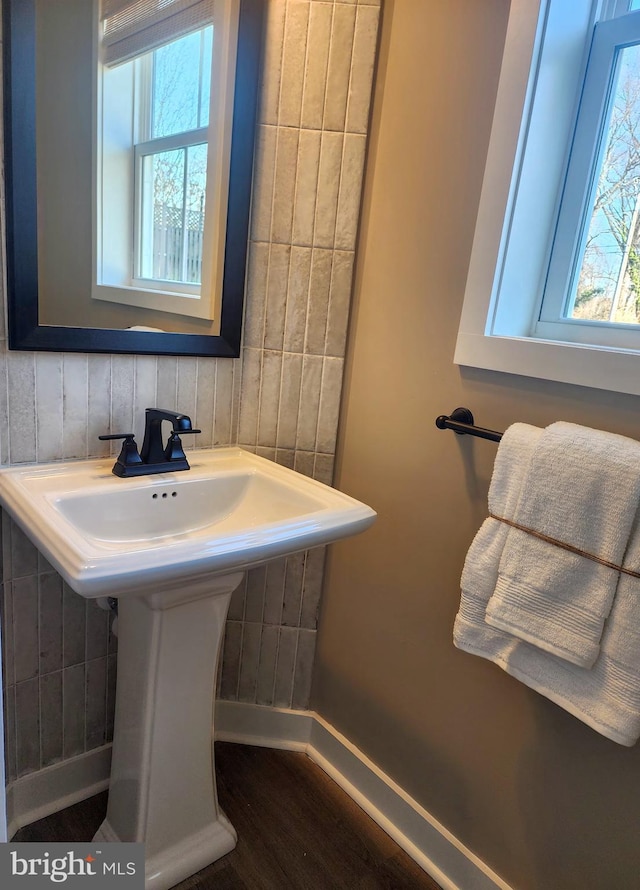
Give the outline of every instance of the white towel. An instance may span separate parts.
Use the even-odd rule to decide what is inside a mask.
[[[580,668],[485,623],[485,609],[498,580],[498,569],[509,528],[497,520],[487,519],[478,532],[467,555],[462,577],[462,597],[454,628],[454,643],[460,649],[492,661],[509,673],[554,702],[609,739],[627,746],[633,745],[640,736],[640,580],[623,575],[602,637],[600,654],[591,669]],[[510,519],[517,504],[520,489],[541,430],[522,424],[515,424],[505,433],[497,456],[489,494],[489,510]],[[640,566],[640,511],[635,521],[624,566],[635,570]]]
[[[618,565],[622,564],[640,497],[640,443],[625,437],[560,421],[548,427],[537,440],[522,485],[520,499],[511,518],[521,525]],[[598,655],[604,622],[610,612],[620,573],[579,554],[570,552],[519,529],[511,528],[508,533],[500,565],[496,588],[487,607],[485,619],[487,623],[582,667],[592,667]]]

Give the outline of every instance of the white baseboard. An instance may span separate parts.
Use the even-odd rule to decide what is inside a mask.
[[[94,795],[108,788],[111,759],[111,745],[109,744],[29,774],[9,784],[7,788],[6,797],[8,832],[9,839],[22,827]]]
[[[215,740],[304,752],[316,763],[445,890],[512,890],[504,881],[350,742],[314,712],[286,710],[236,702],[217,701],[215,723]],[[108,788],[111,745],[98,749],[28,775],[10,784],[7,789],[8,836],[12,837],[19,828]]]
[[[511,890],[510,886],[384,773],[348,740],[314,712],[277,709],[236,702],[218,702],[216,709],[216,739],[283,749],[304,751],[445,890]]]
[[[288,750],[306,751],[310,740],[315,714],[310,711],[299,711],[219,700],[216,703],[214,723],[216,740]]]

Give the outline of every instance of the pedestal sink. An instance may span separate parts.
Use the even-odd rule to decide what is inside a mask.
[[[234,848],[236,833],[218,806],[213,759],[213,711],[217,665],[229,601],[246,568],[362,531],[372,523],[376,514],[365,505],[329,487],[236,447],[190,452],[190,471],[122,479],[111,474],[112,461],[96,460],[19,466],[0,470],[0,502],[72,588],[84,597],[119,597],[118,679],[112,765],[107,816],[95,840],[145,842],[146,890],[166,890]]]

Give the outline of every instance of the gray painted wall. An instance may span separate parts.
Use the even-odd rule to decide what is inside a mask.
[[[560,418],[640,438],[640,399],[596,390],[456,367],[452,362],[477,211],[509,4],[508,0],[389,0],[384,7],[380,72],[377,83],[368,167],[336,480],[339,487],[377,508],[380,518],[367,533],[332,548],[322,608],[311,705],[517,890],[631,890],[639,885],[640,853],[637,836],[640,789],[640,744],[630,749],[613,743],[487,661],[454,649],[451,630],[459,602],[459,579],[467,548],[487,513],[486,498],[496,444],[436,430],[435,417],[464,404],[473,410],[478,424],[499,430],[518,420],[543,426]]]

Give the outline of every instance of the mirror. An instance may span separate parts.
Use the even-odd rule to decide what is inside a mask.
[[[49,18],[43,30],[43,13],[51,17],[54,7],[80,3],[89,5],[96,29],[95,0],[3,0],[3,38],[8,330],[9,349],[237,357],[240,347],[246,260],[247,256],[253,156],[264,0],[240,0],[237,21],[237,55],[231,73],[232,111],[226,173],[223,177],[225,226],[220,226],[218,286],[213,289],[212,303],[216,311],[199,318],[173,309],[151,310],[130,305],[116,306],[95,292],[97,255],[95,230],[96,150],[79,153],[74,169],[88,171],[77,188],[60,188],[57,207],[50,186],[65,178],[55,168],[55,158],[83,142],[75,136],[77,125],[87,133],[97,132],[91,76],[76,78],[86,102],[57,90],[59,108],[79,112],[60,129],[60,151],[53,150],[55,127],[48,129],[37,114],[43,107],[51,111],[58,84],[44,103],[40,94],[43,62],[38,59],[38,47],[54,38],[55,22]],[[73,283],[87,309],[70,309]],[[215,227],[208,230],[204,221],[204,240],[215,241]],[[69,210],[86,192],[89,196],[80,210]],[[65,272],[54,281],[46,272],[47,268]],[[91,46],[82,48],[87,58],[96,58]],[[207,204],[209,208],[210,164],[207,173]],[[94,237],[82,236],[90,227]],[[110,235],[104,242],[118,240]],[[42,222],[48,216],[49,228]]]

